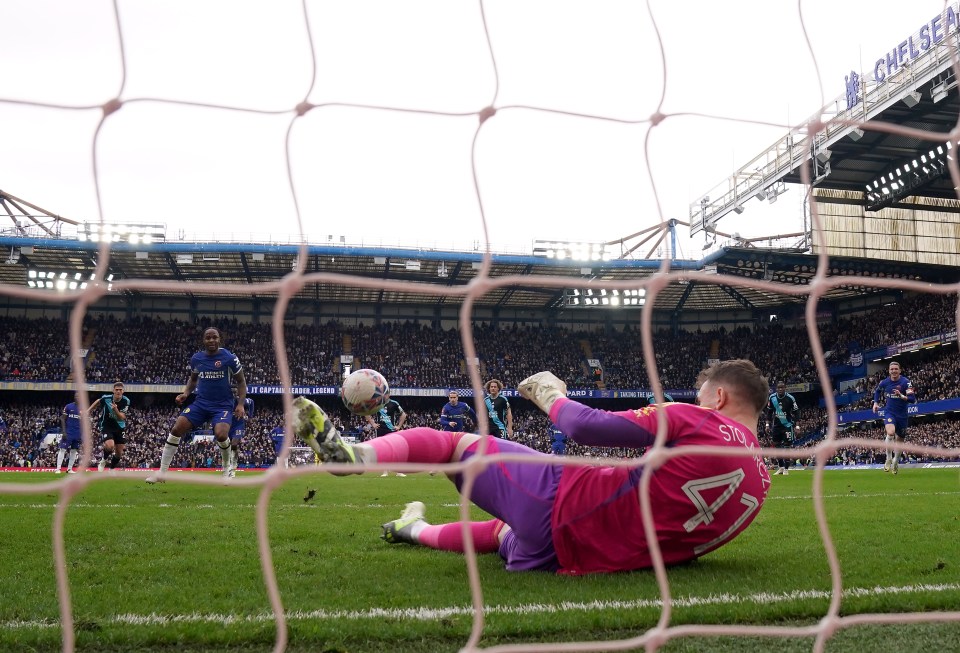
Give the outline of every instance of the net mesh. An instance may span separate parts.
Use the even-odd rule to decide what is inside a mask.
[[[59,114],[102,112],[89,132],[92,184],[102,221],[107,195],[101,175],[101,154],[105,126],[146,103],[162,104],[174,111],[192,109],[269,118],[282,124],[272,123],[274,146],[283,148],[289,186],[289,203],[304,244],[311,239],[311,228],[301,211],[302,182],[295,176],[296,129],[324,109],[346,109],[418,115],[427,118],[476,116],[471,142],[461,155],[470,161],[476,210],[482,227],[485,254],[478,278],[466,287],[438,286],[423,291],[462,300],[459,322],[465,359],[477,360],[471,321],[475,299],[496,288],[524,285],[564,288],[570,280],[558,277],[490,276],[490,236],[477,157],[477,139],[492,122],[511,112],[533,111],[543,117],[553,116],[648,126],[644,149],[660,127],[679,116],[663,111],[663,100],[648,118],[630,120],[593,113],[528,106],[502,106],[497,98],[503,77],[497,45],[488,27],[490,12],[504,9],[496,4],[477,3],[475,17],[480,36],[478,44],[489,52],[489,68],[471,79],[493,79],[492,90],[477,108],[449,110],[416,107],[416,93],[383,93],[398,100],[395,106],[380,105],[371,97],[352,102],[315,102],[310,99],[319,84],[335,86],[336,74],[320,67],[334,34],[313,19],[310,4],[304,3],[300,15],[287,14],[293,32],[306,32],[309,52],[291,50],[298,71],[309,70],[309,83],[301,98],[272,95],[280,107],[262,108],[177,99],[176,87],[160,98],[128,91],[129,72],[134,63],[124,49],[130,38],[145,38],[142,25],[125,25],[121,3],[115,3],[115,34],[120,47],[120,77],[108,100],[79,105],[1,97],[0,104],[51,110]],[[960,620],[960,611],[841,615],[843,577],[825,511],[823,492],[824,467],[837,448],[837,409],[833,396],[826,394],[830,425],[826,439],[814,447],[813,505],[831,575],[830,603],[821,621],[811,626],[672,625],[674,599],[652,526],[649,486],[652,472],[672,457],[708,452],[729,455],[729,450],[708,448],[676,450],[665,447],[666,415],[661,410],[656,445],[647,452],[640,498],[662,604],[661,616],[655,626],[631,639],[599,642],[544,642],[534,645],[502,645],[487,650],[505,651],[604,650],[644,647],[653,651],[672,639],[694,635],[815,636],[814,650],[821,651],[838,630],[864,624]],[[658,273],[646,281],[610,283],[609,288],[646,290],[648,305],[655,305],[658,292],[679,280],[750,288],[805,298],[807,328],[819,378],[824,387],[830,386],[816,315],[818,302],[832,288],[853,283],[868,287],[945,294],[958,293],[957,285],[936,286],[902,279],[830,277],[827,248],[819,247],[818,271],[808,286],[795,287],[757,279],[732,277],[720,279],[706,272],[671,272],[669,258],[663,260]],[[227,291],[278,293],[273,319],[273,334],[281,383],[288,388],[291,384],[283,326],[290,298],[302,288],[314,284],[338,284],[352,287],[405,291],[406,281],[356,278],[306,271],[307,245],[302,245],[296,268],[283,281],[233,287],[217,283],[191,283],[191,293],[213,297]],[[288,431],[282,456],[290,456],[295,464],[275,466],[263,476],[238,479],[236,483],[263,487],[256,508],[256,526],[265,584],[276,624],[275,651],[287,649],[288,627],[271,553],[267,514],[272,492],[291,477],[315,471],[305,450],[291,447],[292,438]],[[79,474],[59,482],[30,484],[0,483],[0,494],[59,494],[52,532],[64,652],[75,649],[75,632],[64,535],[65,520],[72,501],[92,482],[90,475]],[[86,290],[61,299],[72,304],[69,333],[72,363],[80,384],[85,382],[80,352],[83,319],[89,308],[107,294],[104,285],[92,284]],[[473,626],[462,650],[480,650],[486,609],[476,558],[468,533],[466,563],[473,607]],[[467,498],[476,476],[489,465],[511,456],[484,456],[482,449],[471,465],[443,465],[443,471],[462,473],[465,477],[461,519],[469,520]],[[652,340],[652,311],[643,311],[641,342],[651,384],[658,401],[663,397]],[[180,284],[146,279],[129,279],[114,283],[117,289],[155,290],[173,294],[182,290]],[[648,16],[663,65],[662,91],[665,97],[670,60],[653,10]],[[957,451],[904,444],[903,450],[955,458]],[[105,278],[111,255],[108,243],[101,244],[98,254],[98,278]],[[823,230],[815,196],[809,197],[814,242]],[[214,485],[220,480],[199,474],[181,474],[177,482]],[[40,295],[25,288],[3,287],[0,293],[36,301]],[[957,130],[946,135],[913,131],[917,138],[958,143]],[[82,469],[91,461],[92,442],[88,424],[84,424]],[[880,448],[884,444],[872,439],[844,439],[844,447]],[[478,367],[469,367],[474,393],[482,394]],[[807,135],[822,132],[825,125],[817,121],[801,126]],[[792,450],[764,449],[764,456],[780,457],[794,454]],[[292,412],[291,395],[283,397],[287,425]],[[226,6],[213,6],[206,30]],[[950,162],[950,172],[958,188],[960,181],[956,161]],[[660,187],[652,174],[649,180],[654,197]],[[803,182],[810,188],[811,171],[802,170]],[[415,465],[397,466],[404,471],[425,470]],[[803,3],[798,3],[804,37]],[[481,428],[486,428],[487,415],[480,413]],[[81,408],[90,406],[84,394],[80,397]],[[256,48],[252,48],[251,66],[256,64]],[[887,131],[907,131],[889,124]],[[242,78],[227,81],[242,85]]]

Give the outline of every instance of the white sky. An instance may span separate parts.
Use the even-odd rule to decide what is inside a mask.
[[[127,104],[106,119],[95,145],[104,220],[164,222],[171,240],[180,231],[208,238],[286,238],[299,232],[285,159],[285,135],[299,101],[352,103],[471,114],[494,101],[496,75],[486,41],[479,3],[456,0],[307,2],[315,54],[316,80],[305,19],[298,1],[120,0],[122,55],[111,1],[1,0],[4,35],[0,42],[0,189],[79,222],[99,220],[93,177],[94,139],[101,111],[52,109],[12,104],[11,99],[71,106],[100,105],[117,96]],[[643,121],[655,111],[666,82],[664,113],[694,112],[781,124],[775,128],[703,118],[669,117],[649,134],[649,165],[665,218],[688,219],[689,205],[818,109],[844,92],[844,76],[852,69],[865,69],[941,11],[943,0],[804,1],[799,3],[822,76],[823,95],[803,39],[797,1],[753,0],[727,2],[651,0],[665,50],[665,67],[645,3],[614,0],[493,0],[484,4],[499,83],[495,106],[524,105]],[[484,239],[470,165],[477,116],[453,117],[326,106],[295,120],[291,135],[292,178],[309,241],[323,243],[329,235],[368,245],[469,246]],[[527,250],[534,239],[610,241],[659,222],[644,149],[649,122],[634,125],[507,107],[485,123],[477,139],[478,179],[494,252]],[[772,208],[751,199],[743,216],[729,215],[718,228],[748,237],[795,231],[801,226],[801,190],[795,187]],[[137,100],[158,98],[280,112],[276,116]],[[682,227],[681,257],[699,258],[704,236],[689,241]]]

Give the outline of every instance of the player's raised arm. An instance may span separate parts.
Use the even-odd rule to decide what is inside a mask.
[[[566,397],[566,384],[550,372],[540,372],[522,381],[517,387],[520,394],[531,401],[547,414],[557,427],[573,441],[590,446],[615,446],[635,448],[650,446],[655,441],[656,425],[655,409],[651,408],[648,415],[640,416],[641,420],[646,419],[650,422],[646,425],[630,419],[626,413],[614,413],[586,406]]]

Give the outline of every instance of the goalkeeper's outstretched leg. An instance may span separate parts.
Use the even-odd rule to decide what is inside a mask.
[[[320,462],[353,463],[358,461],[354,448],[343,440],[340,434],[324,411],[315,403],[304,397],[298,397],[293,400],[294,410],[293,431],[314,450]]]

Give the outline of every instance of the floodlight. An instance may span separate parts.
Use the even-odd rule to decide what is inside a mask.
[[[857,127],[852,130],[849,134],[850,139],[855,142],[859,141],[865,134],[864,130]]]
[[[598,307],[643,306],[645,302],[645,291],[641,289],[620,291],[616,289],[592,288],[585,288],[581,289],[563,289],[563,306],[581,308]]]
[[[915,107],[919,103],[921,98],[921,93],[914,91],[904,96],[903,101],[906,106],[910,108]]]
[[[92,223],[81,224],[76,235],[77,239],[82,241],[89,240],[93,242],[105,241],[112,242],[128,242],[134,244],[142,243],[147,244],[165,241],[166,226],[162,224],[106,223]]]

